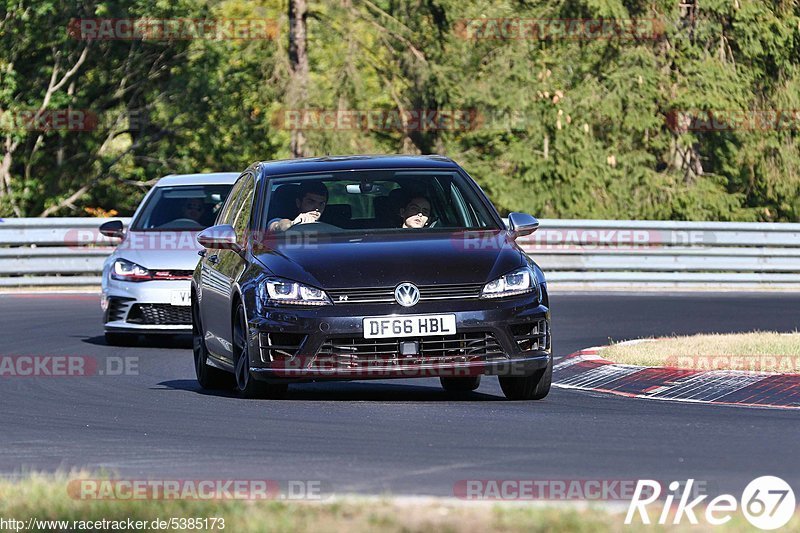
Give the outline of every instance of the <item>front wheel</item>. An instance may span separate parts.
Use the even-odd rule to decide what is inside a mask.
[[[553,360],[551,355],[546,368],[538,370],[532,375],[528,376],[499,376],[500,385],[506,398],[510,400],[539,400],[545,398],[548,394],[551,387],[553,367]]]
[[[239,304],[236,311],[233,327],[235,366],[236,388],[243,397],[251,399],[262,398],[278,399],[284,396],[288,390],[288,384],[270,384],[258,381],[252,377],[250,370],[250,364],[248,334],[248,327],[245,312],[243,305]]]

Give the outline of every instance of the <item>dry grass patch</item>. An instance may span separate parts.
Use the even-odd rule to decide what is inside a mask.
[[[667,531],[692,532],[749,531],[753,529],[739,513],[724,527],[682,525],[665,527],[639,524],[624,526],[625,509],[570,504],[474,502],[428,498],[415,499],[386,497],[382,498],[344,497],[318,502],[247,501],[125,500],[85,501],[71,497],[67,489],[70,479],[99,479],[95,474],[74,473],[70,475],[29,475],[20,480],[0,480],[0,518],[27,521],[31,517],[41,520],[96,521],[105,519],[111,521],[168,519],[193,517],[204,518],[217,517],[225,519],[225,531],[240,533],[286,532],[293,533],[305,531],[347,533],[373,532],[408,533],[451,532],[455,533],[532,532],[550,533],[571,532],[614,532],[624,530],[633,533]],[[794,517],[785,530],[800,532],[800,517]],[[653,520],[657,519],[657,511],[652,511]],[[155,530],[147,526],[144,531]]]
[[[800,333],[784,334],[773,332],[752,332],[740,334],[709,334],[651,339],[645,339],[641,342],[629,343],[618,343],[602,349],[599,353],[601,357],[618,363],[647,366],[664,366],[702,370],[744,370],[764,372],[791,373],[800,373]]]

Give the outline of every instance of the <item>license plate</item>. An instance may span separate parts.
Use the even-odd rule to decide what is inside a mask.
[[[446,314],[442,315],[410,315],[394,317],[369,317],[363,319],[364,338],[414,337],[437,335],[451,335],[456,333],[456,318],[454,314]]]
[[[171,304],[175,306],[188,306],[191,304],[190,295],[190,291],[186,290],[180,291],[171,291]]]

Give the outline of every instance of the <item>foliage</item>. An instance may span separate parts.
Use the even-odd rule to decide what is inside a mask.
[[[442,153],[459,161],[482,185],[502,211],[524,210],[542,217],[707,220],[800,221],[800,111],[779,123],[751,125],[734,122],[735,116],[760,117],[770,112],[800,110],[800,8],[794,0],[710,0],[700,3],[671,0],[471,0],[336,0],[309,3],[308,26],[309,78],[305,109],[397,113],[428,110],[473,113],[468,128],[317,128],[306,131],[306,151],[311,155],[342,153]],[[88,131],[36,130],[3,125],[0,173],[0,216],[73,215],[114,210],[129,215],[151,181],[167,173],[243,169],[254,161],[288,157],[290,133],[284,120],[288,107],[288,1],[127,0],[78,4],[55,0],[1,0],[0,5],[0,108],[7,119],[27,110],[88,109],[99,116],[99,127]],[[276,39],[234,40],[80,40],[67,32],[70,19],[85,17],[138,18],[275,19],[280,31]],[[623,35],[592,39],[561,38],[557,35],[528,39],[470,38],[465,20],[498,19],[653,21],[654,35]],[[686,126],[681,116],[706,117],[722,117],[716,130]],[[48,91],[55,65],[57,80],[77,64],[76,72],[56,91]]]

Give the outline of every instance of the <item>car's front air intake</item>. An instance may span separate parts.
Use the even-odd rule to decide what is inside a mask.
[[[535,350],[544,350],[548,349],[548,321],[543,319],[537,321],[518,324],[510,326],[512,334],[520,349],[524,351]]]
[[[169,304],[134,304],[131,309],[128,315],[127,321],[134,324],[153,325],[191,325],[192,321],[191,306],[176,306]]]
[[[329,364],[353,366],[379,364],[401,364],[406,361],[413,360],[424,363],[470,361],[484,360],[488,357],[507,357],[491,332],[466,332],[448,336],[432,336],[417,338],[390,338],[368,339],[360,337],[338,337],[326,339],[318,351],[316,364]],[[410,343],[417,353],[401,354],[401,343]]]
[[[303,334],[279,333],[272,332],[266,333],[263,332],[259,334],[259,341],[260,353],[262,362],[267,363],[277,361],[284,361],[289,360],[295,356],[308,336]]]

